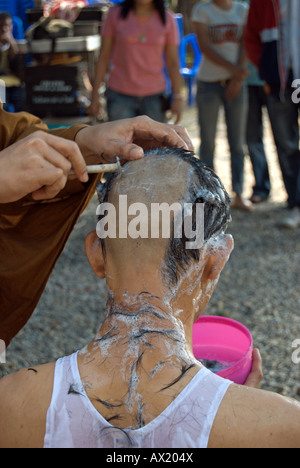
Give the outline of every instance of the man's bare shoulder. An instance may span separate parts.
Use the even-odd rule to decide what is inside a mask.
[[[287,398],[271,392],[236,385],[232,385],[225,396],[214,423],[209,442],[209,447],[248,448],[300,448],[300,403],[295,400]]]
[[[51,401],[53,386],[55,363],[23,369],[13,374],[3,377],[0,381],[0,447],[4,448],[23,447],[33,447],[42,446],[45,429],[47,411]]]

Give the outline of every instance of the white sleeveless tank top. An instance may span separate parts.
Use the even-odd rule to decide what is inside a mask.
[[[44,442],[44,448],[193,448],[207,448],[209,438],[213,423],[221,403],[228,389],[232,382],[221,378],[205,368],[201,369],[182,392],[178,396],[160,415],[145,426],[137,430],[119,430],[105,420],[92,404],[87,395],[80,377],[77,361],[77,353],[70,356],[58,360],[56,364],[52,400],[47,414],[46,431]]]

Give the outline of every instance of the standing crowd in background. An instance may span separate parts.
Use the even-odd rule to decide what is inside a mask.
[[[224,111],[230,155],[233,199],[232,207],[251,213],[255,204],[268,200],[272,189],[268,164],[263,138],[263,112],[266,107],[273,132],[281,172],[288,198],[288,213],[282,220],[282,226],[293,229],[300,227],[300,171],[298,111],[299,105],[293,98],[293,84],[300,76],[300,59],[298,51],[300,18],[300,6],[298,0],[243,0],[212,0],[201,1],[194,6],[190,20],[195,32],[202,58],[197,80],[197,106],[200,135],[199,157],[207,166],[214,168],[215,145],[219,111],[222,106]],[[87,109],[89,115],[96,118],[103,114],[103,101],[109,121],[146,115],[159,122],[166,122],[168,118],[177,124],[182,120],[184,98],[178,48],[181,38],[178,29],[177,21],[164,0],[124,0],[113,5],[104,19],[101,31],[101,48],[94,75],[85,80],[90,93],[90,103]],[[12,34],[12,16],[6,13],[0,13],[0,78],[5,84],[8,104],[6,110],[22,111],[21,98],[22,87],[16,68],[18,46]],[[252,195],[249,200],[244,198],[244,166],[246,150],[250,157],[255,181]],[[105,89],[105,101],[99,98],[99,91]]]
[[[99,112],[99,90],[102,84],[106,81],[107,90],[106,94],[108,118],[113,120],[145,114],[153,119],[161,122],[165,120],[165,109],[164,102],[166,86],[166,75],[170,79],[172,91],[172,101],[169,106],[176,124],[180,121],[182,110],[181,78],[178,53],[179,39],[176,21],[170,11],[166,9],[164,0],[126,0],[119,6],[113,7],[109,12],[102,28],[102,44],[93,85],[92,99],[90,113],[97,116]]]
[[[299,75],[299,55],[296,48],[300,23],[299,2],[295,0],[259,1],[253,0],[249,9],[249,1],[219,0],[196,3],[190,19],[195,31],[202,56],[197,85],[197,103],[201,144],[199,152],[200,158],[209,167],[214,168],[214,156],[219,109],[223,106],[231,159],[232,189],[234,196],[231,206],[246,211],[252,211],[255,204],[263,202],[269,198],[271,190],[270,175],[263,139],[263,108],[267,109],[273,132],[283,179],[288,196],[289,213],[282,220],[282,226],[294,229],[300,227],[300,190],[298,106],[291,98],[293,90],[291,84]],[[179,70],[178,49],[178,31],[175,19],[166,7],[163,0],[126,0],[110,10],[102,28],[102,46],[93,83],[93,90],[89,112],[95,116],[100,112],[99,89],[104,82],[107,88],[106,95],[108,118],[112,120],[144,113],[158,121],[165,121],[165,86],[166,76],[170,77],[172,93],[170,105],[174,121],[178,123],[182,115],[182,81]],[[255,184],[250,200],[243,198],[245,150],[249,153],[255,179]],[[279,49],[283,43],[282,63],[278,63]],[[273,78],[278,76],[276,84]]]
[[[102,27],[102,43],[94,77],[85,76],[91,97],[87,113],[97,119],[101,111],[100,90],[105,86],[108,122],[97,125],[76,125],[51,130],[37,117],[28,113],[5,112],[0,102],[0,341],[7,347],[32,316],[56,264],[79,218],[97,192],[100,211],[98,219],[103,222],[108,204],[114,208],[116,226],[122,223],[120,194],[131,202],[147,208],[163,205],[185,207],[180,236],[171,230],[156,237],[123,235],[103,235],[93,231],[84,239],[87,258],[97,278],[105,281],[107,294],[104,321],[99,313],[100,300],[95,307],[101,322],[97,335],[80,351],[40,366],[28,367],[0,378],[0,447],[5,448],[208,448],[300,448],[300,405],[298,401],[258,388],[263,377],[261,353],[248,344],[249,371],[242,383],[230,376],[223,378],[196,357],[194,345],[194,324],[204,314],[234,247],[233,237],[225,232],[231,219],[231,206],[249,214],[257,203],[268,200],[271,192],[270,176],[263,138],[263,108],[268,111],[288,200],[288,212],[281,225],[291,229],[300,228],[300,185],[299,104],[293,91],[300,78],[300,4],[299,0],[211,0],[195,4],[190,18],[202,55],[197,84],[197,105],[200,142],[199,159],[195,154],[188,132],[180,125],[183,109],[182,79],[178,54],[180,37],[174,16],[162,0],[125,0],[109,10]],[[12,16],[0,13],[0,76],[9,91],[21,84],[14,81],[14,61],[19,52],[12,34]],[[214,170],[218,115],[222,107],[224,111],[230,154],[233,200]],[[198,200],[203,206],[203,243],[188,245],[185,221],[198,230]],[[256,181],[250,201],[244,198],[244,166],[247,146]],[[89,311],[78,288],[84,275],[74,275],[72,258],[73,289],[81,298],[83,314],[88,317]],[[123,165],[114,164],[114,173],[99,174],[99,164],[116,163],[116,154]],[[42,320],[37,332],[54,332],[55,326],[51,317],[51,325]],[[231,362],[208,361],[233,368],[234,336],[230,340]],[[170,81],[170,96],[166,96],[166,80]],[[176,124],[166,123],[166,111]],[[131,229],[126,215],[126,233]],[[165,211],[158,223],[164,225]],[[246,285],[250,284],[248,267]],[[174,211],[168,221],[176,219]]]

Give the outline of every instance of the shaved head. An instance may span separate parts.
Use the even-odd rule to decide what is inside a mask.
[[[119,222],[124,214],[120,201],[120,197],[126,197],[127,206],[135,206],[137,210],[142,206],[148,208],[145,215],[148,228],[148,235],[143,238],[106,238],[102,243],[105,251],[114,262],[151,262],[152,266],[156,266],[163,272],[164,280],[170,284],[176,284],[181,272],[187,269],[191,262],[199,260],[200,249],[186,249],[186,237],[175,238],[172,229],[167,239],[162,236],[158,238],[151,237],[151,222],[150,218],[151,209],[157,205],[164,204],[175,209],[170,211],[170,224],[174,225],[175,213],[177,209],[181,216],[185,204],[190,204],[193,221],[193,226],[196,226],[196,204],[204,204],[203,228],[205,241],[225,231],[230,218],[230,199],[220,180],[213,171],[205,166],[190,152],[180,149],[174,149],[160,148],[146,153],[143,159],[126,163],[123,167],[122,175],[113,174],[108,176],[106,182],[99,186],[98,191],[100,204],[108,202],[116,208],[117,218]],[[133,217],[129,215],[126,219],[128,227]],[[160,229],[165,220],[159,219]]]
[[[138,201],[142,202],[149,206],[152,203],[172,203],[185,197],[188,181],[188,176],[191,169],[190,165],[186,161],[180,160],[171,154],[167,156],[158,154],[152,154],[140,160],[126,163],[123,167],[123,171],[122,176],[115,179],[110,195],[110,202],[115,194],[127,194],[130,204]]]

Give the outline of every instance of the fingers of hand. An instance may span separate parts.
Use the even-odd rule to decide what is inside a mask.
[[[193,150],[193,145],[186,129],[182,127],[175,125],[162,124],[154,121],[147,117],[143,116],[135,119],[134,128],[134,143],[139,141],[141,145],[143,140],[147,141],[151,140],[155,143],[161,143],[168,146],[175,147],[180,147],[184,148],[188,150]]]
[[[39,155],[55,167],[61,169],[67,177],[72,168],[73,168],[75,175],[83,182],[87,182],[88,178],[85,161],[76,143],[57,137],[53,135],[40,132],[37,132],[31,141],[32,149],[33,154]]]
[[[23,154],[21,159],[22,163],[24,178],[23,176],[24,193],[32,193],[35,200],[50,199],[56,196],[66,185],[70,172],[73,166],[76,175],[82,182],[86,182],[88,178],[86,171],[86,166],[78,147],[75,143],[63,139],[43,132],[37,132],[21,142],[20,141],[18,151]]]
[[[67,181],[67,177],[62,170],[51,167],[52,168],[44,168],[40,170],[40,176],[37,180],[39,181],[38,185],[42,187],[32,193],[33,200],[53,199],[61,190],[63,190],[65,186]]]

